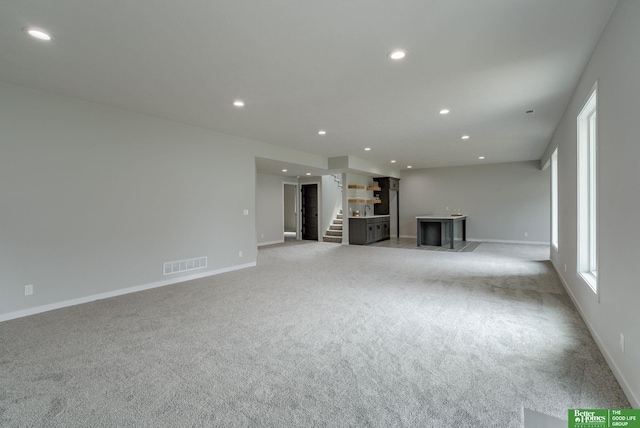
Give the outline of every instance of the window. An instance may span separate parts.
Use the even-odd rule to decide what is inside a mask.
[[[598,274],[597,253],[597,167],[597,83],[577,119],[578,167],[578,273],[597,294],[597,278]]]
[[[551,242],[556,251],[558,250],[558,174],[557,151],[557,147],[551,156]]]

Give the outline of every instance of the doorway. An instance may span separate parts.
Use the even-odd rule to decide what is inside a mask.
[[[303,240],[318,240],[318,184],[303,184],[301,187],[301,234]]]
[[[299,237],[297,235],[298,225],[298,212],[297,191],[298,187],[297,183],[285,183],[283,185],[283,220],[284,240],[295,240]]]

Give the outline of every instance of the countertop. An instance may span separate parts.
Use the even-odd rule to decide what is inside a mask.
[[[358,219],[363,218],[363,219],[370,218],[377,218],[390,217],[390,215],[369,215],[367,216],[349,216],[350,220],[352,218]]]
[[[427,215],[423,216],[417,216],[416,219],[426,219],[439,220],[460,219],[464,219],[468,216],[466,215],[461,215],[457,216],[449,215],[440,215],[442,216],[434,215]]]

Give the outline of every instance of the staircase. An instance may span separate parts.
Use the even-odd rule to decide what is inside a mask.
[[[342,243],[342,239],[343,217],[342,211],[341,209],[334,219],[323,237],[323,241],[326,242]]]

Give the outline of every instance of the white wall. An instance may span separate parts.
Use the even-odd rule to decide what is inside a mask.
[[[467,239],[543,243],[549,243],[549,184],[550,180],[549,171],[540,171],[538,161],[471,166],[423,169],[404,172],[400,184],[400,236],[416,236],[416,215],[450,215],[454,208],[469,216],[467,220]]]
[[[559,251],[551,250],[552,260],[633,406],[640,407],[640,279],[636,265],[640,260],[640,229],[637,224],[640,217],[640,144],[638,140],[638,114],[640,107],[640,2],[633,0],[620,0],[582,77],[546,152],[546,158],[558,147],[559,205]],[[598,158],[597,173],[598,273],[599,295],[595,294],[577,274],[577,220],[576,119],[592,87],[598,81]],[[622,352],[619,342],[621,332],[626,338],[626,351]]]
[[[317,156],[73,99],[0,83],[0,200],[2,205],[0,235],[0,321],[66,305],[178,281],[197,275],[204,275],[254,265],[257,257],[255,208],[256,186],[255,157],[259,156],[312,166],[326,166],[328,159]],[[208,256],[208,269],[163,276],[162,262]],[[26,284],[34,284],[34,295],[23,296]]]

